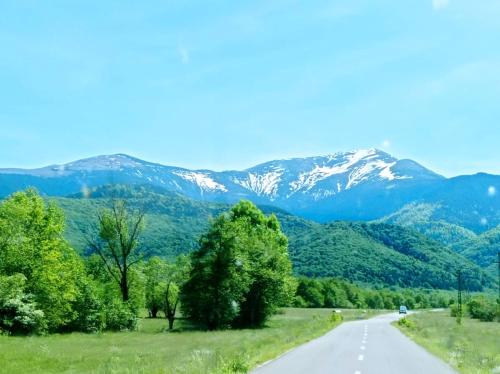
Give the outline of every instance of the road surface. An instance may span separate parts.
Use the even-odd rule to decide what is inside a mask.
[[[399,314],[394,313],[379,316],[371,319],[344,323],[322,337],[305,344],[266,364],[254,370],[251,374],[394,374],[446,374],[457,373],[441,360],[432,355],[405,336],[396,328],[390,324],[399,319]]]

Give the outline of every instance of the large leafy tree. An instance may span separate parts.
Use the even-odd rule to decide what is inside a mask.
[[[64,218],[62,211],[55,205],[44,201],[35,190],[30,189],[24,192],[17,192],[0,204],[0,274],[11,276],[22,274],[25,281],[24,288],[27,293],[33,295],[33,299],[37,306],[43,313],[47,326],[49,330],[59,330],[70,324],[86,311],[78,311],[75,304],[81,296],[80,285],[86,280],[82,262],[75,252],[63,238]]]
[[[112,200],[112,205],[110,209],[105,209],[98,214],[98,222],[99,224],[97,237],[88,238],[88,244],[100,257],[104,264],[106,269],[111,277],[115,280],[120,288],[123,302],[129,302],[132,277],[131,273],[134,265],[138,263],[141,259],[139,251],[139,239],[142,233],[144,224],[144,211],[129,211],[123,200]]]
[[[236,317],[238,312],[237,307],[238,303],[243,297],[248,288],[249,281],[243,268],[248,266],[245,252],[235,242],[241,228],[226,215],[222,215],[214,221],[206,234],[201,237],[199,250],[192,253],[192,268],[189,279],[183,287],[181,297],[181,306],[184,314],[193,320],[205,325],[210,330],[228,327]]]
[[[252,202],[243,201],[233,207],[229,213],[222,215],[215,220],[208,231],[200,240],[200,249],[192,254],[192,268],[189,279],[182,290],[182,306],[184,313],[192,319],[204,324],[210,329],[221,329],[232,325],[245,326],[257,326],[263,324],[270,315],[275,312],[277,307],[286,303],[294,293],[294,284],[291,274],[291,263],[288,257],[287,241],[275,216],[266,217]]]
[[[270,315],[274,314],[279,306],[288,305],[296,288],[296,283],[292,277],[292,266],[288,254],[288,241],[286,237],[281,231],[279,222],[274,215],[267,217],[254,205],[248,201],[244,201],[234,207],[232,211],[233,218],[243,226],[244,237],[240,237],[240,243],[247,252],[247,260],[249,265],[247,268],[250,284],[239,307],[238,323],[243,326],[261,326]]]

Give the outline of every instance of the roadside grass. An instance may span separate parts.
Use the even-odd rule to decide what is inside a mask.
[[[0,336],[0,373],[208,373],[244,373],[256,366],[279,355],[300,344],[322,335],[340,323],[332,318],[332,309],[305,309],[287,308],[270,320],[267,327],[260,329],[251,329],[210,332],[195,330],[185,321],[180,320],[176,322],[178,327],[174,332],[166,332],[167,320],[142,318],[137,331],[129,332],[110,332],[95,334],[84,334],[78,333],[25,337],[14,337]],[[368,318],[380,313],[376,311],[342,310],[344,321]]]
[[[411,323],[394,323],[400,330],[419,344],[448,363],[462,373],[481,374],[500,373],[500,322],[482,322],[468,318],[463,318],[462,325],[457,325],[455,318],[450,317],[450,311],[428,311],[410,315],[407,319]]]

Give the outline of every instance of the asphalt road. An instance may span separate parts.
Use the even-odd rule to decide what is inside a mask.
[[[456,372],[441,360],[432,355],[405,336],[396,328],[389,324],[400,318],[398,313],[379,316],[368,320],[344,323],[322,337],[305,344],[266,364],[254,370],[252,374],[394,374],[444,374]]]

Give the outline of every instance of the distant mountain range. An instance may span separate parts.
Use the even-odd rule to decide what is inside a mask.
[[[322,222],[337,220],[355,220],[367,221],[379,219],[395,213],[409,204],[431,204],[436,207],[433,211],[434,218],[480,233],[500,225],[500,176],[481,173],[475,175],[446,178],[411,160],[399,160],[380,150],[369,149],[334,154],[325,156],[272,161],[241,171],[228,171],[192,170],[148,162],[123,154],[93,157],[61,165],[48,166],[38,169],[0,169],[0,197],[4,197],[13,192],[33,185],[42,193],[51,196],[64,196],[87,191],[95,187],[112,184],[143,185],[159,186],[169,191],[176,192],[197,200],[229,203],[248,198],[256,203],[275,206],[300,216]]]

